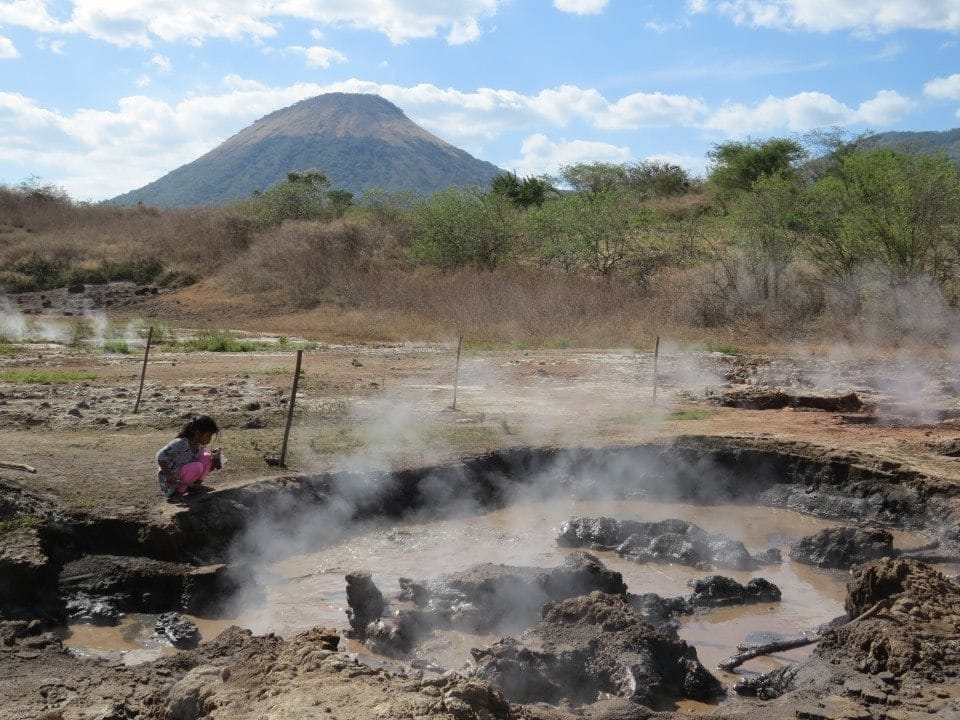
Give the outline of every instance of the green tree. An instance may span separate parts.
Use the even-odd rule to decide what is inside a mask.
[[[624,165],[601,162],[579,163],[562,166],[560,172],[561,179],[578,193],[596,193],[604,191],[610,191],[625,184],[627,180],[627,171]]]
[[[846,154],[832,173],[812,186],[807,193],[809,231],[805,236],[806,249],[825,273],[844,282],[852,272],[865,268],[879,268],[893,286],[900,286],[926,274],[945,284],[954,277],[960,243],[960,175],[946,155],[909,155],[881,148]]]
[[[255,193],[251,201],[252,212],[264,226],[281,224],[284,220],[319,220],[329,218],[328,195],[329,179],[321,170],[307,172],[289,172],[286,179],[272,186],[261,193]]]
[[[484,193],[475,188],[467,189],[454,188],[438,193],[413,207],[411,214],[414,240],[411,249],[411,258],[415,263],[432,265],[446,269],[470,267],[480,270],[492,270],[513,256],[519,232],[518,211],[509,199],[496,193]]]
[[[632,189],[640,199],[647,197],[668,197],[686,194],[695,183],[687,171],[677,165],[665,162],[645,161],[640,163],[626,166],[625,171],[625,184]]]
[[[544,178],[532,177],[519,178],[515,173],[508,172],[496,176],[491,182],[491,193],[497,194],[506,197],[518,207],[527,208],[534,206],[541,206],[546,199],[547,191],[551,189],[549,184]]]
[[[790,178],[774,175],[767,175],[756,180],[749,192],[741,193],[730,208],[730,213],[737,226],[737,244],[746,262],[747,269],[756,286],[757,295],[764,301],[779,298],[783,276],[800,247],[803,230],[803,185],[799,178]]]
[[[649,248],[638,241],[648,221],[648,213],[635,205],[623,190],[610,189],[597,191],[569,193],[546,204],[530,217],[531,230],[539,245],[538,252],[542,260],[556,263],[567,270],[585,266],[602,277],[608,278],[629,266],[648,266],[641,261]],[[636,277],[642,283],[646,278]]]
[[[767,140],[746,142],[732,141],[716,145],[708,154],[712,164],[707,180],[718,189],[721,201],[725,202],[739,192],[747,191],[761,178],[770,176],[782,178],[793,178],[800,174],[799,164],[806,156],[806,150],[798,142],[785,138],[772,138]]]
[[[353,206],[353,193],[342,189],[333,189],[326,192],[330,207],[330,211],[335,218],[342,218],[349,207]]]

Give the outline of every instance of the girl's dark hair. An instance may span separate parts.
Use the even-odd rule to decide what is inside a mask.
[[[177,436],[179,438],[191,438],[195,433],[210,432],[215,434],[219,432],[219,428],[213,418],[208,415],[196,415],[191,417],[190,421],[186,424]]]

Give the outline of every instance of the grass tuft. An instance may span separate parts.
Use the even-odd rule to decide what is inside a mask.
[[[39,370],[35,369],[29,370],[6,369],[0,371],[0,381],[12,384],[65,384],[98,379],[99,375],[88,371],[51,370]]]
[[[112,340],[103,342],[101,348],[104,353],[129,354],[131,351],[126,341],[122,340]]]
[[[178,343],[176,349],[182,351],[233,352],[237,353],[254,352],[265,348],[265,344],[239,338],[236,334],[225,330],[216,330],[201,333],[196,338]]]
[[[40,526],[41,520],[37,515],[23,515],[7,520],[0,520],[0,538],[15,530],[25,528],[34,528]]]

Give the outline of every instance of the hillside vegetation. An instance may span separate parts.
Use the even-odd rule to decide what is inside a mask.
[[[212,278],[218,287],[266,298],[286,312],[325,313],[328,320],[317,333],[352,339],[435,339],[462,332],[479,342],[622,346],[647,344],[655,334],[719,344],[758,344],[795,338],[882,342],[953,342],[960,291],[960,175],[945,155],[909,155],[890,149],[838,142],[811,164],[804,146],[789,138],[716,145],[708,178],[700,182],[670,164],[581,164],[564,167],[558,179],[499,175],[489,187],[447,190],[428,197],[372,190],[359,197],[331,185],[323,172],[296,173],[250,200],[203,209],[161,211],[144,206],[129,209],[77,203],[52,187],[34,184],[0,188],[0,279],[7,291],[43,289],[69,283],[126,278],[176,287]]]

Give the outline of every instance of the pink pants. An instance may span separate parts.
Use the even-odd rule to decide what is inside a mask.
[[[204,451],[201,455],[199,460],[185,465],[181,467],[179,472],[180,482],[175,492],[178,495],[183,495],[191,485],[200,484],[203,480],[211,471],[213,460],[212,454],[208,451]]]

